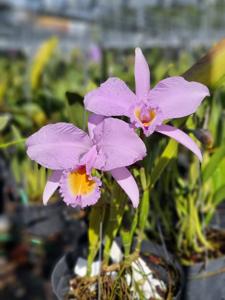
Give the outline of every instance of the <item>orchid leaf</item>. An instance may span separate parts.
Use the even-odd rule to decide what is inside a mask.
[[[100,240],[101,234],[101,227],[103,223],[105,212],[105,207],[102,203],[102,201],[99,201],[99,203],[91,208],[91,211],[89,217],[88,242],[89,241],[88,261],[88,265],[87,272],[89,276],[91,272],[91,267],[94,259],[97,254],[98,251],[102,241]]]
[[[212,204],[211,208],[207,214],[205,218],[205,223],[208,225],[211,221],[215,213],[215,210],[218,205],[225,200],[225,185],[224,185],[218,189],[214,194],[212,197]]]
[[[225,156],[219,164],[212,176],[211,175],[213,188],[212,192],[214,192],[224,185],[225,185],[225,178],[224,174],[225,166]]]
[[[3,114],[5,115],[1,115],[0,118],[0,131],[4,130],[8,124],[10,119],[10,116],[7,114]]]
[[[4,104],[3,103],[4,97],[7,90],[7,82],[5,81],[1,82],[0,83],[0,105]]]
[[[9,148],[7,147],[13,146],[20,143],[25,143],[26,139],[24,138],[22,139],[16,140],[5,143],[0,144],[0,149]]]
[[[213,154],[208,163],[205,167],[202,172],[202,178],[203,182],[206,182],[214,173],[221,162],[225,156],[225,146],[221,146],[221,147],[217,149],[217,151]]]
[[[97,85],[92,81],[90,79],[84,89],[84,92],[83,96],[85,96],[85,94],[97,88]]]
[[[83,99],[80,94],[76,93],[68,93],[67,91],[66,95],[67,101],[67,110],[69,121],[71,122],[78,127],[84,129],[86,129],[86,121],[88,117],[88,115],[86,111],[84,109],[83,103]]]
[[[213,204],[216,206],[220,204],[225,198],[225,185],[224,185],[221,187],[214,193],[213,198]]]
[[[66,97],[69,104],[70,105],[72,105],[76,103],[81,103],[79,104],[83,105],[83,98],[79,93],[75,92],[71,92],[67,91],[66,93]]]
[[[21,107],[21,112],[26,116],[27,116],[34,122],[35,123],[39,126],[41,126],[47,121],[46,116],[44,112],[40,106],[34,103],[27,103]],[[26,118],[27,121],[27,117]]]
[[[147,217],[149,209],[149,195],[150,195],[148,190],[144,191],[141,202],[140,207],[139,224],[139,228],[142,232],[144,229],[147,221]]]
[[[142,168],[140,168],[140,178],[142,187],[145,189],[147,188],[147,180],[145,172],[145,170],[142,166]]]
[[[39,85],[39,83],[45,67],[49,61],[52,57],[52,55],[58,44],[58,39],[54,37],[51,38],[42,44],[37,53],[34,59],[31,72],[31,85],[32,89],[36,89]]]
[[[195,64],[187,71],[183,74],[184,78],[188,80],[196,81],[200,82],[204,84],[210,88],[215,88],[222,84],[224,82],[225,78],[225,39],[222,39],[222,40],[209,50],[209,52],[204,56]]]
[[[213,137],[214,137],[215,141],[217,141],[218,133],[219,135],[218,129],[218,125],[221,118],[222,105],[222,101],[221,96],[219,93],[215,92],[213,96],[212,101],[210,107],[210,117],[209,121],[208,128]]]
[[[136,248],[139,252],[141,245],[141,243],[144,237],[144,230],[146,226],[147,221],[149,212],[150,200],[150,193],[148,188],[144,190],[142,197],[141,202],[139,206],[140,207],[139,210],[138,227],[138,231],[137,246]]]
[[[110,200],[110,210],[107,222],[107,225],[105,233],[105,239],[104,256],[104,260],[107,265],[108,262],[110,249],[113,241],[116,236],[117,233],[121,224],[123,216],[125,209],[125,203],[124,199],[125,197],[123,192],[119,186],[115,184],[113,187],[112,200],[111,202]]]
[[[153,187],[168,164],[172,159],[176,157],[177,153],[178,144],[175,140],[171,139],[167,145],[164,150],[162,154],[159,158],[151,173],[151,181],[150,179],[151,188],[153,188]]]
[[[12,124],[11,129],[13,136],[14,140],[19,140],[17,141],[23,140],[23,136],[22,136],[20,131],[16,125],[13,125]],[[24,153],[25,149],[25,143],[18,143],[17,145],[17,149],[23,151]]]
[[[120,235],[122,239],[122,243],[123,243],[125,257],[128,257],[130,253],[131,247],[133,240],[134,235],[137,227],[138,221],[138,210],[136,210],[133,217],[131,214],[128,216],[132,217],[132,221],[131,225],[129,229],[125,228],[122,228],[120,231]],[[129,212],[128,213],[129,215]]]
[[[15,179],[17,183],[20,183],[21,178],[21,174],[20,173],[21,167],[19,162],[18,157],[14,156],[13,158],[12,156],[11,163],[11,169],[13,173]]]
[[[149,200],[150,192],[149,181],[149,177],[148,177],[144,168],[141,168],[140,173],[141,182],[142,186],[143,192],[141,200],[139,207],[138,224],[138,230],[137,228],[138,233],[136,250],[139,251],[141,246],[141,242],[142,242],[144,235],[144,229],[146,228],[147,218],[148,220],[149,208],[150,205]]]

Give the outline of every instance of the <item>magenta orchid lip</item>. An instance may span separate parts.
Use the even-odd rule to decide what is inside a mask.
[[[136,93],[133,93],[125,83],[118,78],[110,78],[99,87],[85,96],[84,102],[87,110],[100,115],[109,117],[114,116],[125,116],[129,117],[132,124],[137,128],[142,128],[145,135],[148,136],[157,131],[174,139],[196,154],[200,161],[202,159],[202,155],[198,147],[190,137],[182,131],[169,125],[165,125],[164,121],[175,118],[179,118],[187,116],[195,112],[205,97],[209,95],[209,89],[204,85],[197,82],[189,82],[180,76],[169,77],[160,81],[154,88],[150,89],[150,71],[146,60],[140,48],[135,49],[135,65],[134,69]]]

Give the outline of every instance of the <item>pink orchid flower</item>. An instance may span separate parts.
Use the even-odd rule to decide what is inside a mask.
[[[155,131],[168,136],[174,139],[188,148],[202,160],[201,152],[195,142],[186,134],[182,131],[169,125],[162,124],[165,120],[184,117],[194,113],[204,98],[209,95],[209,91],[207,87],[197,82],[188,82],[182,77],[178,76],[166,78],[158,83],[154,88],[150,89],[150,71],[146,60],[140,48],[137,48],[135,52],[135,77],[136,95],[131,91],[123,81],[118,78],[110,78],[98,88],[86,95],[84,101],[86,109],[99,115],[108,116],[125,116],[129,117],[132,124],[137,128],[142,128],[145,135],[149,136]]]
[[[133,177],[126,167],[142,159],[146,154],[146,148],[143,142],[129,126],[128,124],[121,120],[110,118],[105,119],[100,116],[92,115],[89,119],[88,129],[89,135],[72,124],[66,123],[59,123],[47,125],[42,128],[28,138],[26,143],[28,156],[44,167],[54,171],[48,180],[43,195],[43,201],[46,205],[49,199],[58,187],[65,203],[74,207],[78,206],[83,207],[95,204],[100,197],[100,191],[101,183],[100,179],[91,175],[91,171],[95,169],[103,171],[109,171],[117,182],[124,190],[130,198],[134,207],[137,207],[139,202],[139,191],[136,183]]]

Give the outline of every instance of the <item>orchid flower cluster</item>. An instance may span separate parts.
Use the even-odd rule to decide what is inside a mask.
[[[99,176],[99,172],[109,172],[129,197],[134,207],[139,205],[139,190],[136,182],[128,167],[143,159],[147,154],[145,145],[135,129],[140,128],[147,137],[156,132],[166,135],[174,139],[192,151],[201,161],[202,155],[196,143],[186,134],[182,131],[169,125],[165,124],[169,119],[185,117],[195,112],[204,98],[209,95],[208,87],[196,82],[189,82],[180,76],[167,78],[159,82],[154,88],[150,89],[150,70],[141,49],[137,48],[135,52],[135,87],[136,93],[132,92],[120,78],[110,78],[99,87],[85,96],[84,101],[85,108],[91,113],[88,122],[88,134],[72,124],[62,122],[45,126],[28,138],[26,143],[28,156],[42,166],[53,171],[46,184],[43,195],[43,201],[45,205],[58,188],[65,203],[70,206],[83,208],[94,204],[100,199],[102,183]],[[118,118],[113,117],[125,116],[129,118],[130,124]]]

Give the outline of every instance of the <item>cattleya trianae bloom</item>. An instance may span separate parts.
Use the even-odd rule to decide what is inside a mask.
[[[48,180],[43,195],[43,201],[45,205],[49,199],[58,187],[65,203],[74,207],[78,206],[83,207],[95,204],[100,197],[100,191],[101,183],[100,178],[92,176],[92,170],[109,171],[113,177],[124,190],[130,198],[134,207],[137,207],[139,202],[139,191],[136,183],[133,177],[126,167],[132,165],[137,161],[143,159],[146,154],[146,148],[143,142],[128,124],[121,120],[110,118],[105,119],[100,116],[92,115],[89,119],[88,127],[89,135],[72,124],[66,123],[59,123],[47,125],[42,128],[27,139],[27,153],[30,158],[46,168],[53,170],[52,174]]]
[[[203,99],[209,95],[208,88],[200,83],[187,81],[182,77],[178,76],[166,78],[158,83],[154,88],[150,89],[150,71],[146,60],[140,48],[137,48],[135,52],[135,86],[136,94],[133,93],[123,81],[118,78],[110,78],[98,88],[86,95],[84,101],[86,109],[94,113],[108,117],[115,116],[125,116],[129,117],[132,124],[137,128],[141,128],[146,136],[150,135],[155,131],[166,135],[176,140],[188,148],[196,154],[200,160],[203,158],[198,147],[190,137],[182,131],[169,125],[163,124],[164,121],[169,119],[185,117],[195,112]]]

